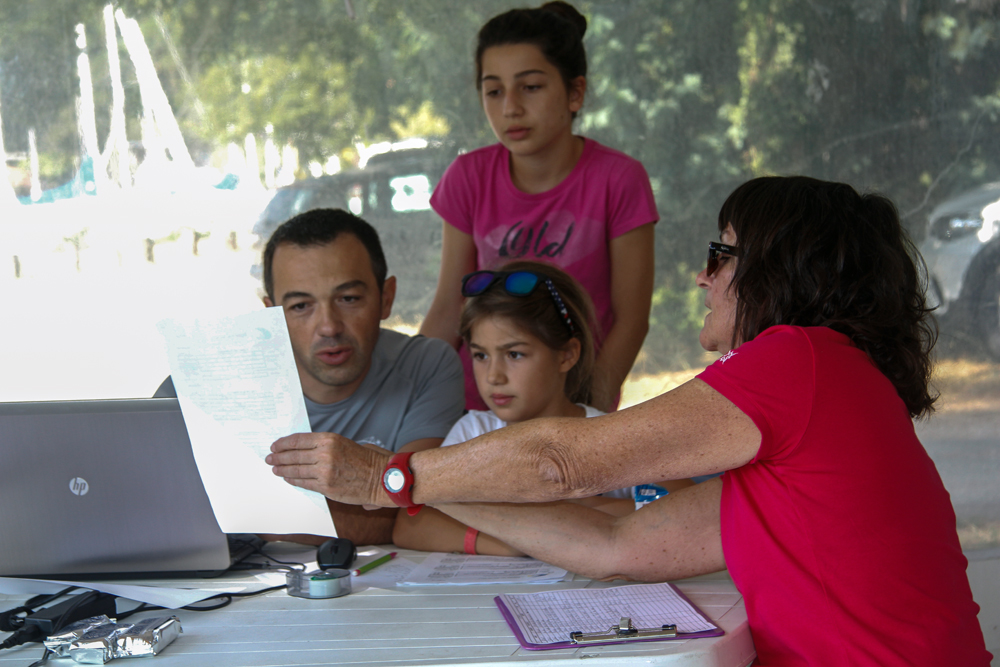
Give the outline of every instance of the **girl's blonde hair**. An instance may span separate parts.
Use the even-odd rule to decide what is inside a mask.
[[[510,272],[528,272],[536,274],[541,280],[529,295],[521,296],[509,295],[499,281],[481,294],[466,298],[461,314],[459,331],[466,344],[470,344],[473,325],[484,318],[493,316],[505,318],[542,341],[550,349],[563,350],[574,337],[580,341],[580,358],[566,375],[565,394],[572,402],[588,404],[592,401],[595,353],[592,330],[593,308],[589,296],[580,284],[564,271],[552,265],[531,261],[514,261],[500,267],[497,271]],[[550,280],[560,296],[575,327],[573,332],[558,310],[555,300],[545,284],[545,278]]]

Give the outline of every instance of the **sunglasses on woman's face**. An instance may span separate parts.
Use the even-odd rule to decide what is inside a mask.
[[[706,276],[711,277],[718,268],[721,262],[731,257],[738,257],[738,247],[710,241],[706,271]]]
[[[526,296],[532,293],[540,283],[545,284],[556,306],[557,310],[570,331],[571,336],[577,334],[577,329],[557,289],[549,278],[527,271],[499,272],[484,270],[471,273],[463,277],[461,294],[465,297],[473,297],[483,294],[499,282],[507,294],[513,296]]]

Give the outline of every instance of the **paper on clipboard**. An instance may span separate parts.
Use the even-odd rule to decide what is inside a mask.
[[[239,315],[187,320],[167,319],[156,325],[165,339],[172,378],[190,438],[195,459],[219,526],[227,533],[305,533],[333,536],[337,535],[323,495],[296,487],[275,476],[264,460],[273,441],[290,434],[311,431],[285,319],[281,308],[276,307]]]
[[[570,634],[575,632],[592,633],[604,633],[624,618],[630,618],[636,628],[658,628],[666,624],[676,625],[677,635],[674,639],[720,636],[725,632],[712,622],[671,583],[619,586],[610,588],[550,591],[526,594],[504,594],[495,598],[495,602],[520,643],[525,649],[552,649],[578,646],[570,641]],[[640,637],[633,641],[663,641],[665,637],[654,638]]]

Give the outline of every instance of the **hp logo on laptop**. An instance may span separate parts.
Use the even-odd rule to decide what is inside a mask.
[[[84,479],[79,477],[75,477],[69,481],[69,488],[74,495],[83,496],[89,491],[89,483]]]

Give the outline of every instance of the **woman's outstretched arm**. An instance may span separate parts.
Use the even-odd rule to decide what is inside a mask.
[[[414,476],[413,502],[436,505],[453,502],[542,502],[591,496],[614,489],[666,479],[678,479],[735,469],[751,461],[760,447],[760,433],[752,420],[724,396],[696,378],[663,395],[628,409],[596,418],[535,419],[488,433],[464,444],[416,452],[408,462]],[[313,490],[341,502],[394,508],[395,504],[382,487],[381,477],[390,456],[367,448],[332,433],[293,434],[275,441],[267,460],[275,473],[294,485]]]
[[[623,579],[643,581],[666,581],[725,569],[720,534],[720,517],[721,479],[714,479],[668,495],[620,519],[595,509],[565,502],[534,504],[498,504],[458,503],[437,505],[438,509],[463,523],[495,536],[523,553],[582,575],[598,579]]]

